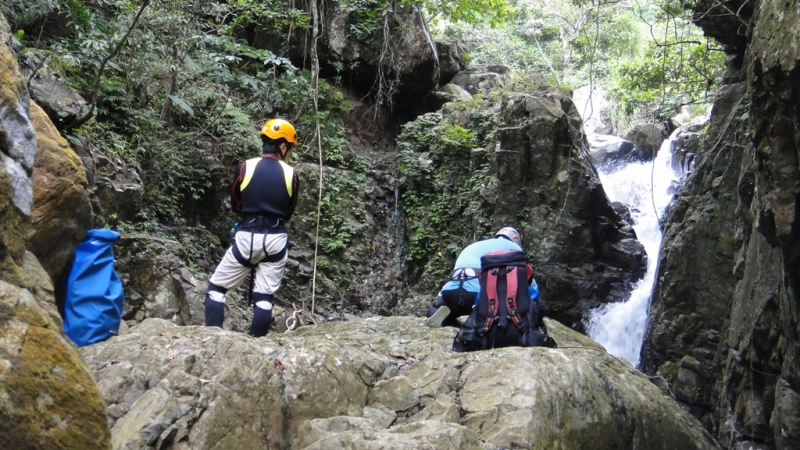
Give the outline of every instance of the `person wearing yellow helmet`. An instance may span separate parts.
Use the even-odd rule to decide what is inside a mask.
[[[273,119],[265,122],[260,132],[260,137],[264,143],[270,142],[278,146],[273,150],[280,155],[281,160],[288,163],[292,154],[293,147],[297,145],[296,132],[295,128],[287,121],[282,119]]]
[[[255,303],[254,316],[248,334],[259,337],[266,335],[272,318],[273,296],[280,286],[288,254],[288,233],[285,225],[293,215],[298,199],[299,177],[289,164],[293,147],[297,145],[296,131],[292,124],[282,119],[270,119],[261,127],[262,156],[246,160],[237,167],[231,194],[231,205],[234,212],[241,213],[241,219],[232,238],[232,245],[226,252],[210,279],[204,302],[206,326],[223,327],[225,294],[242,283],[250,271],[254,270],[254,281],[252,299]]]
[[[430,327],[451,326],[459,326],[458,317],[470,314],[480,291],[479,279],[481,267],[481,257],[487,253],[499,250],[522,250],[522,241],[519,233],[514,227],[503,227],[491,238],[474,242],[463,249],[457,258],[455,265],[447,281],[441,289],[434,304],[428,308],[425,325]],[[538,298],[538,289],[534,280],[530,293]]]

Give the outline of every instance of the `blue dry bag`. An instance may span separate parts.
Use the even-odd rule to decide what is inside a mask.
[[[86,237],[76,248],[74,260],[66,284],[63,309],[64,329],[66,335],[79,347],[102,341],[117,334],[121,322],[124,298],[123,286],[114,269],[113,243],[119,239],[120,233],[107,229],[94,229],[88,231]]]

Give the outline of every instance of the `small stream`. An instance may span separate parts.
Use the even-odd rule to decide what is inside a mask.
[[[634,223],[633,227],[648,256],[646,276],[631,290],[628,301],[606,304],[594,310],[586,320],[587,335],[605,347],[610,354],[623,358],[636,367],[638,364],[648,317],[648,309],[658,265],[662,234],[659,222],[673,196],[681,176],[673,170],[671,148],[678,131],[662,144],[653,162],[636,162],[599,172],[601,182],[610,200],[629,205]]]

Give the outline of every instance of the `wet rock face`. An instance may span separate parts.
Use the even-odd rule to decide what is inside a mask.
[[[514,348],[466,354],[449,352],[455,328],[432,329],[423,326],[420,317],[372,318],[356,322],[335,322],[255,339],[242,334],[202,327],[179,327],[163,320],[145,320],[128,334],[81,349],[104,393],[115,448],[178,447],[197,450],[210,448],[325,449],[338,445],[372,449],[399,448],[424,443],[435,448],[482,449],[552,447],[568,441],[577,448],[719,448],[699,423],[671,402],[643,376],[627,364],[609,356],[591,340],[548,320],[551,333],[564,349]]]
[[[526,217],[522,232],[528,247],[533,252],[544,292],[555,311],[554,316],[563,323],[579,327],[580,320],[587,311],[605,302],[625,300],[625,289],[644,275],[646,254],[631,227],[625,223],[611,206],[585,153],[576,151],[585,144],[573,140],[570,114],[575,108],[564,110],[559,99],[526,95],[510,95],[505,98],[501,115],[503,122],[495,135],[500,144],[497,157],[498,192],[506,193],[497,197],[496,213],[507,220],[515,215]]]
[[[737,191],[740,178],[747,167],[743,156],[745,152],[734,139],[724,141],[713,150],[705,149],[699,152],[697,165],[670,209],[666,222],[657,282],[650,305],[650,317],[641,359],[642,369],[648,373],[660,373],[667,378],[683,400],[711,427],[715,420],[711,418],[716,400],[712,394],[719,375],[718,347],[724,340],[725,316],[735,289],[735,281],[732,276],[737,251],[742,244],[743,237],[736,232],[742,213]],[[739,84],[721,92],[714,106],[709,131],[730,130],[732,137],[734,128],[744,126],[738,119],[745,110],[745,85]],[[687,357],[699,361],[702,367],[711,368],[712,372],[703,376],[696,376],[683,364],[680,371],[672,370],[667,362],[678,363]]]
[[[381,12],[382,20],[378,23],[365,23],[345,5],[334,2],[318,2],[323,21],[317,52],[323,76],[340,76],[362,92],[376,92],[399,103],[405,103],[404,96],[424,95],[437,86],[440,74],[435,44],[428,30],[424,19],[417,7],[395,6],[391,14]],[[288,52],[289,57],[298,62],[297,66],[308,66],[310,49],[307,43],[311,38],[311,31],[286,30],[259,30],[261,42],[257,41],[255,45],[273,49],[277,52],[285,49],[287,33],[293,33],[292,43],[296,43]]]
[[[731,369],[727,378],[730,388],[725,393],[735,392],[736,418],[734,430],[749,438],[747,426],[763,431],[767,441],[773,438],[775,448],[793,448],[800,439],[800,410],[789,413],[786,405],[794,405],[800,393],[800,342],[796,339],[800,328],[800,212],[800,156],[797,151],[800,132],[800,89],[800,47],[795,39],[788,42],[785,36],[795,32],[800,15],[797,2],[766,1],[759,4],[752,40],[746,54],[749,98],[751,102],[750,127],[754,148],[754,187],[744,192],[752,197],[749,219],[755,223],[753,235],[759,233],[771,248],[759,254],[753,250],[753,238],[745,258],[745,275],[738,287],[730,337],[731,355],[725,364]],[[753,385],[757,398],[761,403],[748,401],[745,385]],[[762,367],[773,376],[764,378],[746,367]],[[765,243],[755,240],[756,247],[766,248]],[[763,410],[763,416],[754,414]]]
[[[695,3],[691,8],[694,12],[693,17],[693,22],[703,29],[706,35],[712,37],[724,45],[727,52],[731,54],[743,54],[747,43],[747,36],[742,31],[742,25],[748,22],[754,12],[753,3],[746,0],[733,0],[725,2],[719,2],[711,0],[702,0]]]
[[[800,274],[798,206],[800,199],[800,159],[797,152],[800,92],[800,49],[795,41],[785,37],[794,33],[799,18],[797,2],[764,1],[756,5],[733,2],[726,4],[746,17],[753,16],[746,51],[742,39],[733,37],[733,21],[725,33],[723,23],[701,24],[706,32],[730,46],[738,46],[747,82],[722,87],[708,128],[698,147],[697,169],[690,175],[667,225],[658,284],[651,308],[651,319],[643,351],[644,370],[666,375],[673,391],[727,448],[757,447],[772,449],[793,449],[800,440],[800,414],[796,408],[800,378],[800,345],[796,337],[800,328],[799,300]],[[710,13],[705,21],[737,20],[730,14],[713,18]],[[683,363],[694,359],[706,370],[696,371]],[[698,383],[704,395],[691,395]],[[741,75],[732,74],[728,79],[743,79]]]

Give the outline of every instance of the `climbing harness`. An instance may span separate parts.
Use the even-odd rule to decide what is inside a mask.
[[[264,216],[255,216],[244,219],[238,226],[237,232],[250,232],[249,249],[249,257],[245,258],[238,246],[235,236],[231,251],[234,257],[237,261],[245,267],[253,269],[261,262],[273,263],[281,261],[284,257],[288,248],[288,239],[282,249],[278,252],[270,255],[267,251],[266,246],[266,239],[269,234],[285,233],[285,228],[283,227],[282,220],[278,218],[271,218]],[[252,261],[255,237],[256,234],[262,234],[261,248],[265,256],[261,259],[257,261]]]

